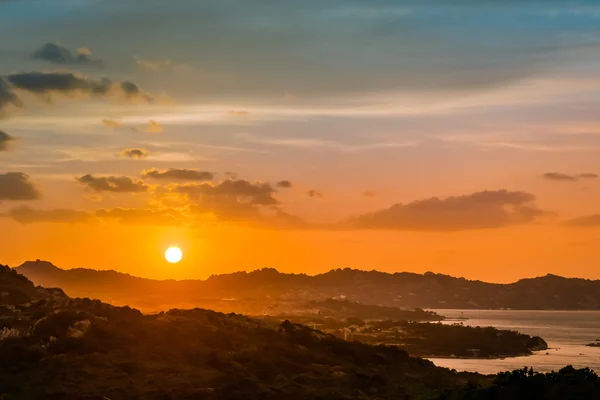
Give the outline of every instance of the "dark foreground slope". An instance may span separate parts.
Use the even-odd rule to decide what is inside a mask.
[[[586,368],[577,370],[568,365],[557,372],[545,373],[538,373],[528,368],[498,374],[491,385],[482,387],[472,381],[466,387],[461,390],[443,395],[440,400],[530,400],[534,399],[553,400],[591,400],[600,398],[600,380],[597,374]]]
[[[25,263],[16,269],[37,284],[48,287],[61,287],[71,296],[92,297],[119,304],[128,304],[147,310],[168,309],[174,307],[200,306],[221,311],[235,310],[246,314],[287,313],[284,302],[302,302],[340,297],[359,303],[411,308],[498,309],[504,308],[515,309],[583,310],[600,309],[600,281],[560,277],[552,275],[530,279],[524,279],[511,284],[495,284],[438,274],[388,273],[347,269],[339,269],[313,276],[302,274],[286,274],[270,269],[211,276],[206,280],[163,281],[139,278],[114,271],[99,271],[87,269],[63,270],[47,262],[37,261]]]
[[[304,326],[286,322],[274,324],[233,314],[227,315],[205,310],[174,310],[154,315],[146,315],[128,307],[116,307],[94,300],[69,298],[54,291],[34,287],[6,267],[0,267],[0,284],[7,295],[0,300],[0,399],[100,400],[152,399],[285,400],[306,399],[338,400],[383,399],[528,399],[539,400],[600,398],[600,388],[595,375],[581,370],[574,379],[582,379],[579,374],[587,374],[584,382],[576,388],[577,397],[555,397],[552,378],[545,381],[545,395],[541,397],[532,392],[528,383],[501,377],[505,381],[490,386],[492,378],[476,374],[460,373],[437,367],[428,361],[408,356],[406,352],[395,347],[377,346],[345,341]],[[31,295],[24,304],[5,300],[23,292],[25,286]],[[557,394],[564,393],[562,380],[556,384]],[[507,392],[498,391],[498,385],[507,386]],[[495,397],[485,397],[487,393],[495,393]]]
[[[393,347],[375,347],[360,343],[346,342],[307,327],[290,323],[272,324],[233,314],[226,315],[206,310],[175,310],[155,315],[146,315],[127,307],[119,308],[88,299],[34,297],[29,302],[15,305],[3,303],[0,307],[0,397],[4,399],[74,399],[106,397],[112,399],[349,399],[430,399],[465,383],[469,377],[485,382],[485,378],[472,374],[459,374],[434,366],[431,362],[408,356],[406,352]],[[0,272],[0,282],[9,290],[15,274],[4,267]]]

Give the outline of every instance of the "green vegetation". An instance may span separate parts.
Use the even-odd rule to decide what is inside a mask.
[[[514,331],[497,329],[492,327],[472,327],[459,324],[426,323],[414,322],[404,320],[366,321],[352,316],[346,319],[298,317],[291,317],[292,322],[305,324],[344,339],[352,341],[357,341],[374,345],[393,345],[401,347],[413,356],[426,357],[498,358],[530,354],[534,351],[548,349],[547,343],[540,337],[534,337]],[[276,317],[269,317],[268,320],[277,321]]]
[[[413,399],[431,399],[474,378],[485,383],[485,378],[470,374],[460,374],[436,367],[431,362],[411,357],[404,351],[397,348],[342,341],[330,335],[285,321],[276,325],[234,314],[226,315],[206,310],[176,310],[149,316],[128,308],[119,308],[87,299],[70,299],[58,305],[42,299],[14,309],[3,308],[1,314],[4,335],[0,343],[0,391],[5,399],[80,399],[89,396],[105,396],[111,399],[282,399],[386,399],[391,397]]]
[[[308,308],[318,310],[319,316],[326,317],[333,317],[339,319],[356,318],[364,320],[379,320],[386,319],[416,321],[440,321],[445,318],[432,311],[426,311],[420,308],[412,309],[403,309],[396,307],[387,306],[369,305],[362,304],[346,300],[327,299],[323,301],[311,301],[305,306]]]
[[[491,385],[484,387],[475,382],[469,382],[466,387],[458,391],[451,391],[441,396],[438,400],[588,400],[600,398],[600,380],[597,374],[587,368],[581,369],[574,369],[570,365],[557,372],[545,373],[539,373],[527,368],[498,374]]]

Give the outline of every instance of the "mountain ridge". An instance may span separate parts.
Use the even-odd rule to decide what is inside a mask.
[[[60,287],[69,295],[77,297],[90,297],[149,310],[201,306],[225,312],[241,312],[253,314],[264,314],[264,308],[275,302],[288,304],[333,298],[346,299],[365,304],[411,308],[444,309],[504,309],[593,310],[600,309],[600,280],[561,277],[553,274],[532,278],[525,278],[509,284],[491,283],[429,272],[422,274],[406,272],[391,273],[350,269],[334,269],[325,273],[315,275],[282,273],[272,268],[218,275],[212,275],[205,280],[157,280],[138,277],[112,270],[97,270],[81,268],[64,270],[48,262],[38,260],[24,263],[14,269],[31,279],[34,283],[47,287]]]

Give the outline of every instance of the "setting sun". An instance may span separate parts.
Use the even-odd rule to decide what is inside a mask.
[[[180,261],[182,258],[182,254],[183,256],[181,249],[177,247],[169,247],[165,252],[165,258],[168,262],[172,263],[176,263]]]

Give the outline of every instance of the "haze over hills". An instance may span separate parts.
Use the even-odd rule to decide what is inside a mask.
[[[210,276],[207,280],[156,280],[141,278],[114,271],[101,271],[86,269],[63,270],[47,261],[27,261],[15,269],[35,283],[47,287],[59,287],[71,296],[96,298],[116,304],[133,306],[148,310],[168,309],[177,306],[191,307],[200,306],[223,311],[233,311],[253,314],[274,313],[285,313],[286,309],[300,303],[331,298],[343,299],[365,304],[411,308],[495,309],[586,310],[600,309],[600,281],[563,277],[552,275],[529,279],[523,279],[511,284],[500,284],[475,281],[439,274],[389,273],[348,269],[338,269],[314,276],[282,273],[269,268],[254,271]]]

